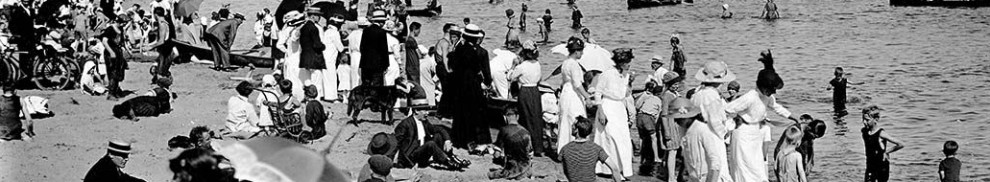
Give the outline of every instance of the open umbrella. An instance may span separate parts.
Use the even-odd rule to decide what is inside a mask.
[[[296,182],[325,182],[352,181],[341,170],[333,165],[322,155],[300,144],[284,138],[270,137],[262,137],[238,142],[221,147],[217,152],[228,158],[236,171],[235,178],[248,181],[263,182],[291,181]]]
[[[312,7],[316,7],[319,8],[322,13],[324,18],[328,18],[334,15],[338,15],[342,16],[346,15],[346,8],[343,3],[342,1],[338,1],[334,2],[324,0],[324,1],[317,2],[312,5]]]
[[[609,50],[595,44],[585,44],[585,49],[584,47],[582,58],[578,60],[579,63],[585,71],[597,70],[602,71],[615,67],[615,63],[611,60],[612,54]],[[561,44],[551,48],[551,52],[564,55],[569,55],[569,52],[566,47],[566,44]],[[559,65],[550,75],[543,79],[544,80],[548,79],[557,75],[561,73],[561,68]]]
[[[187,17],[198,11],[203,1],[204,0],[182,0],[180,1],[179,1],[174,9],[174,15],[178,17]]]
[[[59,17],[64,16],[68,16],[69,14],[67,6],[72,4],[67,0],[47,0],[41,4],[38,10],[38,19],[47,24],[55,22]],[[62,11],[62,7],[66,7],[66,11]]]
[[[283,16],[287,13],[294,10],[297,11],[304,12],[304,10],[306,6],[306,2],[303,0],[283,0],[277,8],[274,15],[275,17],[276,25],[281,28],[284,24],[283,20]]]

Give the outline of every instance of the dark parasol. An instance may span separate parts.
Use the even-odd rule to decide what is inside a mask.
[[[294,10],[297,11],[304,12],[304,10],[306,6],[306,2],[303,0],[283,0],[280,4],[276,10],[274,15],[275,17],[276,25],[281,28],[284,24],[283,20],[283,16],[287,13]]]
[[[340,15],[338,16],[343,17],[346,15],[347,11],[345,6],[342,1],[330,2],[332,1],[321,1],[313,4],[312,7],[316,7],[319,8],[323,15],[323,17],[328,19],[333,16]]]

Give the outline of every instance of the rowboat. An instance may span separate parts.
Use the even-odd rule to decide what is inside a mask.
[[[986,7],[990,6],[990,0],[936,0],[890,0],[890,5],[895,6],[929,6],[952,7]]]
[[[640,8],[652,7],[659,6],[665,6],[681,4],[681,0],[627,0],[628,6],[629,9]]]
[[[252,63],[255,67],[270,68],[274,66],[274,60],[271,55],[271,47],[264,47],[259,49],[237,50],[231,50],[230,54],[230,60],[232,65],[246,66]],[[212,59],[213,55],[212,49],[210,47],[201,45],[194,45],[187,42],[175,40],[169,40],[175,44],[177,49],[181,52],[188,52],[200,58]]]
[[[437,6],[435,7],[428,7],[421,9],[411,9],[406,11],[409,16],[431,17],[435,16],[439,16],[442,12],[442,6]]]

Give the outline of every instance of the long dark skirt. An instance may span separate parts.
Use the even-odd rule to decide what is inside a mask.
[[[542,116],[541,94],[538,88],[534,86],[535,87],[520,87],[518,100],[519,102],[520,124],[526,128],[530,133],[534,153],[539,153],[544,151],[543,141],[544,137],[543,133],[545,126],[545,122]]]
[[[457,89],[456,100],[452,100],[453,104],[453,121],[452,125],[453,131],[453,136],[452,141],[455,147],[466,148],[470,143],[481,144],[488,144],[492,143],[490,132],[490,126],[489,122],[491,119],[485,104],[485,98],[480,87],[480,83],[474,82],[474,84],[466,84],[469,82],[462,82],[463,85],[473,85],[476,87],[465,87]]]

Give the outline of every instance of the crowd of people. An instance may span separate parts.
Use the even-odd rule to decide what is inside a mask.
[[[373,2],[366,17],[356,17],[356,0],[342,13],[311,7],[296,8],[279,17],[267,9],[258,13],[254,27],[256,47],[273,47],[275,68],[258,82],[244,80],[235,87],[236,94],[228,98],[225,127],[216,134],[206,127],[196,127],[188,135],[170,139],[168,147],[186,150],[169,164],[179,181],[234,181],[232,170],[216,167],[226,161],[209,142],[213,138],[249,139],[263,135],[287,120],[296,120],[305,140],[317,140],[333,133],[326,125],[331,115],[324,102],[348,102],[350,91],[360,86],[376,88],[400,88],[406,101],[395,105],[409,115],[396,125],[392,133],[375,133],[368,146],[369,160],[358,181],[395,181],[390,169],[433,166],[451,171],[469,167],[472,163],[455,155],[453,151],[462,149],[476,155],[493,155],[502,167],[488,173],[490,179],[524,179],[532,176],[532,158],[548,157],[560,162],[568,181],[595,181],[599,173],[617,181],[625,181],[636,173],[669,181],[769,181],[771,175],[782,181],[805,181],[814,164],[813,140],[824,136],[825,123],[808,115],[797,116],[777,101],[777,91],[784,88],[783,78],[775,71],[772,52],[763,51],[758,60],[763,64],[752,90],[742,92],[735,75],[723,61],[709,61],[692,74],[685,65],[687,60],[678,35],[670,37],[671,54],[668,68],[663,56],[653,56],[647,80],[639,84],[629,67],[637,63],[632,49],[620,48],[610,51],[611,67],[589,70],[581,63],[589,47],[599,47],[581,21],[583,14],[572,4],[572,27],[581,33],[566,40],[567,58],[560,64],[560,87],[554,90],[543,77],[539,46],[534,40],[520,41],[517,32],[526,28],[526,4],[519,13],[519,27],[514,27],[515,10],[506,10],[508,31],[504,46],[490,51],[481,45],[487,32],[466,18],[463,25],[447,23],[440,29],[441,39],[434,42],[417,38],[428,29],[418,22],[410,22],[403,12],[408,2]],[[85,86],[92,94],[105,92],[113,99],[127,95],[116,85],[124,79],[127,49],[138,47],[157,49],[159,55],[151,82],[157,85],[145,98],[129,100],[114,108],[114,115],[125,119],[169,113],[172,100],[170,66],[175,59],[201,59],[178,50],[172,40],[209,45],[213,51],[214,70],[234,71],[228,55],[244,16],[222,7],[209,19],[195,14],[174,14],[174,0],[151,1],[152,14],[146,16],[138,3],[124,10],[118,2],[111,10],[96,6],[94,2],[64,5],[76,15],[85,15],[76,24],[68,21],[41,22],[47,27],[68,26],[39,33],[11,28],[11,41],[23,44],[53,38],[52,34],[73,36],[51,40],[99,58],[87,67],[95,69],[88,82],[106,82],[105,87]],[[862,109],[867,161],[865,181],[888,181],[889,155],[906,145],[879,126],[881,108],[872,106]],[[84,181],[143,181],[122,172],[130,152],[130,142],[110,140],[107,152],[87,174]],[[28,113],[24,123],[15,115],[22,110],[13,89],[5,84],[0,109],[3,141],[33,134]],[[939,173],[944,181],[958,181],[960,161],[953,157],[959,145],[949,140],[944,148],[947,159],[940,164]],[[838,67],[829,88],[834,90],[834,108],[837,116],[846,116],[845,92],[848,82]],[[36,15],[30,11],[36,2],[24,0],[11,6],[10,25],[20,24],[13,17]],[[548,8],[538,20],[542,42],[548,42],[552,17]],[[771,143],[773,126],[784,130],[775,147]],[[776,6],[767,1],[767,17],[777,17]],[[428,116],[453,123],[449,127],[429,122]],[[769,110],[790,121],[768,120]],[[634,169],[633,156],[640,155],[639,170]],[[341,28],[346,22],[358,25],[355,30]],[[723,17],[732,17],[727,5],[723,6]],[[632,131],[637,132],[640,146],[634,145]],[[689,78],[702,84],[695,86],[685,85]],[[492,138],[490,128],[498,128],[497,138]],[[76,42],[92,33],[92,39]],[[435,114],[423,108],[436,108]]]

